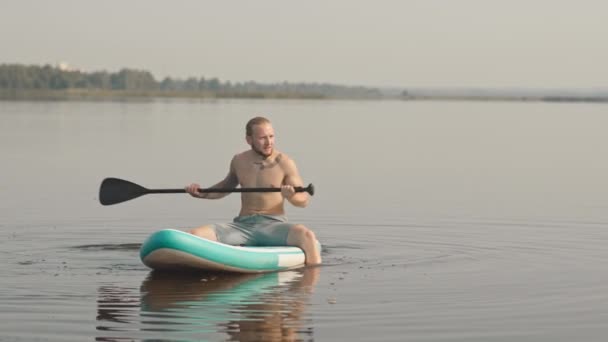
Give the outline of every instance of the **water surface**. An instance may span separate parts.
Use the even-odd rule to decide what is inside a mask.
[[[100,341],[161,340],[292,340],[313,341],[374,340],[381,341],[598,341],[608,333],[608,270],[605,263],[608,258],[608,167],[605,105],[495,102],[433,102],[221,100],[217,101],[159,100],[127,102],[0,102],[0,152],[3,168],[0,183],[0,340]],[[206,223],[230,220],[238,211],[239,199],[235,194],[220,201],[201,201],[182,195],[149,195],[107,208],[97,202],[98,187],[103,177],[120,177],[151,188],[176,188],[195,181],[207,187],[225,177],[231,157],[245,148],[244,122],[258,113],[273,119],[279,148],[295,159],[306,183],[313,182],[318,191],[308,209],[288,208],[289,219],[312,227],[324,245],[323,267],[264,275],[190,274],[152,273],[138,259],[139,244],[155,230],[165,228],[185,229]]]

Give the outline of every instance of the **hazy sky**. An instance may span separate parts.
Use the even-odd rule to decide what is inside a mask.
[[[608,83],[608,2],[580,0],[423,0],[369,1],[345,0],[263,1],[200,0],[152,1],[106,0],[100,1],[70,0],[0,0],[0,63],[53,64],[62,61],[87,71],[98,70],[116,71],[123,67],[149,70],[158,78],[166,76],[218,77],[223,80],[273,82],[326,82],[370,86],[579,87],[606,87]]]

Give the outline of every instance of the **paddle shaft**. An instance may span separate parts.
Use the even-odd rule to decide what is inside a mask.
[[[197,189],[201,193],[232,193],[261,192],[281,192],[281,188],[207,188],[205,189]],[[154,193],[158,194],[165,193],[184,193],[187,191],[184,189],[147,189],[146,193],[150,194]],[[309,188],[299,187],[294,187],[296,192],[306,192],[310,190]]]

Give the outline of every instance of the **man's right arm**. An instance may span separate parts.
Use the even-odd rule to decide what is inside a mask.
[[[216,184],[211,187],[214,188],[221,188],[232,189],[237,187],[239,183],[237,178],[235,166],[234,167],[236,156],[232,160],[230,166],[229,171],[227,175],[223,180]],[[201,185],[194,183],[185,187],[186,192],[192,196],[197,198],[212,199],[219,199],[225,197],[231,193],[202,193],[198,191]]]

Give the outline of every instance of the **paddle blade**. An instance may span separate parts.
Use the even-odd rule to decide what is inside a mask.
[[[99,197],[101,205],[111,205],[127,201],[136,198],[145,194],[149,191],[146,188],[128,181],[116,178],[107,178],[102,181],[100,188]]]
[[[315,189],[312,183],[305,188],[303,187],[296,187],[296,191],[299,192],[307,192],[312,196],[314,195],[315,191]]]

